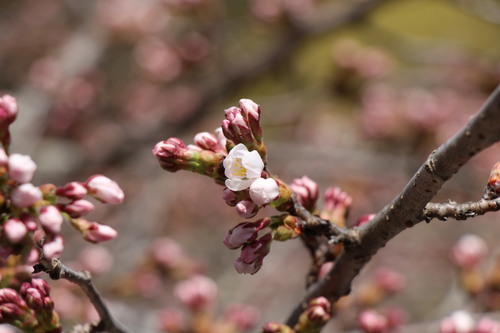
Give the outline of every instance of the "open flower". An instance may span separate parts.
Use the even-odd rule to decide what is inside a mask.
[[[225,181],[225,185],[232,191],[238,191],[246,189],[256,180],[260,178],[264,167],[264,164],[259,154],[256,150],[249,152],[246,146],[242,144],[238,144],[232,149],[224,160],[223,165],[225,169],[225,175],[228,179]]]

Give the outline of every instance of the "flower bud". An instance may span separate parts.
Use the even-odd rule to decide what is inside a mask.
[[[223,191],[222,197],[225,202],[230,206],[232,206],[232,207],[237,205],[237,203],[241,201],[240,195],[226,187],[225,187]]]
[[[383,291],[387,293],[395,293],[401,290],[405,287],[406,283],[406,278],[396,271],[387,267],[381,267],[376,271],[374,279],[375,285]]]
[[[8,162],[8,167],[9,177],[20,183],[26,183],[31,181],[33,177],[35,171],[37,167],[35,163],[31,158],[31,157],[27,155],[23,155],[15,153],[10,155]]]
[[[222,154],[226,154],[226,151],[225,146],[221,146],[216,136],[213,134],[206,132],[201,132],[197,134],[196,134],[194,138],[194,143],[202,149],[211,151]]]
[[[350,207],[352,203],[352,198],[348,194],[337,187],[329,187],[325,192],[325,201],[323,209],[321,216],[322,218],[330,220],[331,222],[343,227],[345,226],[346,220]]]
[[[279,323],[274,322],[270,322],[265,324],[260,333],[296,333],[293,329],[286,325]]]
[[[262,129],[260,125],[260,121],[261,111],[260,106],[251,100],[249,99],[241,99],[238,104],[248,120],[252,133],[256,141],[260,143],[262,140]]]
[[[377,215],[375,214],[365,214],[361,216],[355,224],[355,226],[359,227],[367,223]]]
[[[0,123],[4,123],[5,122],[9,124],[13,122],[15,119],[17,115],[18,111],[18,107],[17,102],[15,98],[9,95],[3,95],[0,99]]]
[[[85,186],[81,183],[77,182],[70,182],[65,185],[56,189],[56,193],[57,195],[66,197],[75,200],[81,199],[87,195],[87,190]]]
[[[255,241],[258,236],[258,232],[269,225],[269,219],[262,219],[255,222],[244,222],[239,224],[235,227],[228,231],[223,242],[229,249],[236,249],[248,243]]]
[[[307,308],[300,316],[297,324],[294,330],[301,332],[319,332],[321,329],[328,321],[331,317],[331,306],[329,301],[324,297],[318,297],[310,301]]]
[[[105,203],[115,204],[119,204],[123,202],[124,198],[124,194],[122,190],[116,182],[102,175],[94,175],[87,180],[85,184],[89,192],[96,198],[101,201]]]
[[[61,236],[58,235],[50,242],[45,243],[42,248],[44,253],[45,257],[50,259],[53,258],[59,257],[62,252],[64,248],[64,244],[63,239]]]
[[[250,189],[249,194],[253,202],[259,206],[268,204],[278,199],[280,194],[280,190],[278,184],[274,179],[270,178],[265,179],[263,178],[259,178],[250,185]]]
[[[451,256],[452,260],[458,267],[462,269],[469,270],[475,268],[482,260],[486,258],[488,251],[485,241],[481,238],[472,234],[468,234],[461,237],[458,241],[453,247],[451,252]]]
[[[68,214],[70,217],[75,218],[81,217],[86,215],[92,211],[93,211],[95,207],[90,201],[83,199],[79,199],[81,200],[76,200],[68,204],[62,205],[60,205],[60,209]]]
[[[361,312],[358,318],[358,323],[363,332],[368,333],[384,333],[389,331],[389,327],[387,318],[385,316],[381,315],[373,310],[366,310]]]
[[[174,240],[170,238],[166,237],[162,237],[154,240],[151,246],[149,251],[152,258],[154,262],[162,266],[167,269],[171,269],[177,266],[185,257],[185,255],[180,245]]]
[[[160,329],[165,332],[177,333],[184,332],[184,324],[185,320],[183,312],[178,309],[173,307],[169,307],[164,309],[159,312],[157,316],[159,324]]]
[[[204,311],[205,310],[214,304],[217,294],[217,286],[210,278],[201,275],[197,275],[179,283],[174,290],[174,294],[179,301],[190,310],[194,312]]]
[[[42,199],[42,195],[41,191],[30,183],[25,183],[13,189],[11,193],[11,197],[12,203],[16,206],[20,208],[25,208],[31,206]]]
[[[38,219],[43,228],[50,233],[54,234],[58,234],[61,230],[61,226],[64,220],[64,219],[57,207],[51,205],[49,206],[45,206],[40,208]]]
[[[252,306],[247,305],[243,304],[229,304],[225,309],[223,314],[223,318],[227,321],[232,323],[236,327],[238,331],[248,331],[255,327],[258,320],[259,314],[258,309]]]
[[[298,179],[294,179],[290,187],[295,194],[296,194],[300,204],[310,211],[314,211],[315,206],[317,200],[319,196],[319,188],[316,183],[306,176]]]
[[[243,218],[248,219],[253,217],[258,213],[259,209],[257,205],[251,200],[250,199],[246,199],[237,203],[236,208],[236,210],[239,216]]]
[[[494,199],[500,196],[500,161],[493,166],[493,167],[491,171],[485,191],[484,198],[490,200]]]
[[[3,228],[6,235],[10,242],[14,243],[18,243],[22,240],[23,240],[28,230],[25,224],[19,219],[15,218],[12,218],[7,220],[4,224]]]
[[[450,316],[443,319],[440,324],[440,333],[468,333],[473,331],[474,327],[474,320],[468,312],[464,311],[454,311]]]
[[[235,262],[235,267],[238,273],[254,274],[261,268],[263,259],[270,251],[270,246],[272,239],[272,235],[269,233],[243,247],[239,258]]]
[[[97,243],[110,240],[116,238],[117,234],[116,230],[115,230],[109,226],[100,224],[96,222],[90,222],[90,223],[87,229],[84,233],[84,239],[93,243]]]

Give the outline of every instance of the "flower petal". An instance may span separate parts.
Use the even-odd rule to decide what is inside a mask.
[[[259,154],[256,150],[254,150],[244,155],[241,162],[244,168],[247,169],[247,178],[260,178],[261,176],[262,171],[264,167],[264,164]]]
[[[258,205],[263,205],[268,204],[277,199],[280,193],[278,183],[274,179],[270,178],[266,179],[260,178],[251,183],[249,194],[252,200]]]
[[[255,180],[256,179],[245,179],[247,180],[239,179],[227,179],[225,182],[226,187],[233,191],[240,191],[248,188]]]

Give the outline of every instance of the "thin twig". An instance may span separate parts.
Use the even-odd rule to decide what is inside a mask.
[[[423,213],[425,221],[429,222],[434,218],[446,221],[449,217],[458,220],[463,220],[490,212],[499,211],[500,209],[500,198],[497,199],[491,200],[482,199],[476,202],[468,202],[459,204],[455,202],[439,203],[428,203],[425,208]]]
[[[82,271],[78,272],[66,266],[57,258],[49,259],[45,257],[41,250],[42,254],[37,264],[33,266],[34,270],[34,273],[44,272],[48,273],[51,279],[56,280],[62,278],[78,285],[84,292],[94,306],[100,317],[100,322],[96,325],[86,325],[91,330],[87,332],[129,333],[130,331],[114,318],[110,312],[92,281],[91,274],[87,271]]]

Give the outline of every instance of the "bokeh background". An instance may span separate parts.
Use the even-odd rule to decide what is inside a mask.
[[[162,171],[150,151],[156,142],[177,136],[189,144],[198,131],[212,131],[221,124],[224,109],[237,104],[240,98],[249,98],[261,105],[263,126],[271,170],[287,182],[306,175],[318,182],[322,190],[335,184],[349,193],[354,199],[349,221],[353,224],[360,215],[378,211],[393,199],[431,151],[446,140],[475,113],[500,80],[500,2],[493,0],[353,0],[85,0],[0,0],[0,91],[17,97],[21,111],[12,131],[14,152],[30,154],[39,166],[34,184],[51,183],[61,185],[70,180],[81,180],[100,172],[119,182],[126,194],[126,202],[118,207],[100,207],[91,217],[116,228],[120,237],[104,245],[97,254],[67,225],[64,261],[77,267],[102,264],[95,280],[119,319],[136,332],[158,332],[156,312],[168,305],[177,305],[171,291],[176,280],[150,267],[150,247],[158,237],[168,237],[180,243],[188,256],[195,258],[190,269],[202,271],[216,281],[220,292],[216,313],[232,301],[254,305],[262,311],[259,323],[283,320],[303,294],[309,259],[299,240],[274,244],[260,272],[253,276],[237,275],[232,264],[238,253],[226,249],[221,243],[226,231],[242,220],[220,198],[222,189],[209,179],[185,172],[172,174]],[[381,250],[356,281],[355,290],[379,267],[388,266],[406,275],[406,288],[385,303],[406,309],[410,324],[433,322],[453,311],[470,305],[459,289],[449,257],[450,248],[462,234],[473,233],[485,238],[491,253],[497,251],[500,215],[490,214],[473,220],[424,223],[404,232]],[[491,167],[500,157],[498,146],[479,155],[445,186],[435,201],[450,199],[460,202],[480,199]],[[52,283],[54,297],[68,324],[88,318],[87,307],[74,289],[59,281]],[[353,330],[352,323],[342,323],[338,329]],[[269,209],[259,215],[273,214]]]

